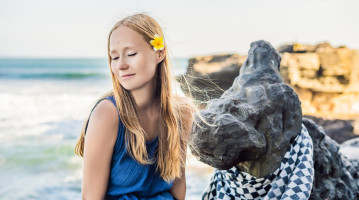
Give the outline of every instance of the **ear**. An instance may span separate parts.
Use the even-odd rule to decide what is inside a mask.
[[[156,53],[157,65],[159,63],[165,58],[166,54],[166,48],[165,46],[163,50],[160,50],[156,51]]]

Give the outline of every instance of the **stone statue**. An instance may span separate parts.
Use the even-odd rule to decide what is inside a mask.
[[[359,199],[359,194],[358,190],[359,186],[358,166],[338,152],[338,144],[325,135],[324,131],[311,120],[302,117],[301,103],[297,95],[292,88],[284,83],[279,71],[281,57],[269,42],[261,40],[252,43],[247,58],[240,69],[239,76],[235,78],[232,86],[222,94],[221,98],[209,100],[206,109],[201,111],[201,115],[214,127],[208,125],[196,117],[196,121],[193,125],[189,146],[192,152],[200,161],[222,170],[226,170],[236,166],[241,170],[255,177],[263,177],[271,173],[278,168],[285,153],[293,140],[301,131],[302,123],[306,126],[313,141],[315,177],[310,199]]]

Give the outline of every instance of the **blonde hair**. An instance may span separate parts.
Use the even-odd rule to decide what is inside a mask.
[[[156,93],[160,98],[160,119],[161,129],[159,133],[158,151],[156,159],[157,163],[157,169],[160,173],[161,177],[168,182],[182,175],[181,168],[186,163],[183,155],[188,142],[186,137],[183,133],[187,133],[189,128],[186,119],[191,119],[196,108],[190,99],[173,94],[172,89],[172,64],[168,55],[168,51],[166,43],[164,43],[166,54],[165,58],[158,64],[156,73],[157,81],[157,86]],[[141,164],[151,164],[155,162],[149,159],[145,143],[145,131],[141,126],[135,101],[128,90],[122,87],[111,70],[111,58],[109,54],[110,39],[112,32],[121,26],[125,26],[134,30],[141,34],[148,43],[152,40],[155,34],[164,35],[160,26],[152,17],[142,13],[129,16],[124,18],[115,24],[108,35],[108,57],[113,86],[113,90],[102,96],[100,99],[113,95],[115,99],[117,108],[122,122],[126,128],[125,137],[125,141],[128,147],[128,153]],[[83,157],[85,129],[84,125],[75,148],[75,154]],[[89,116],[84,124],[88,124]]]

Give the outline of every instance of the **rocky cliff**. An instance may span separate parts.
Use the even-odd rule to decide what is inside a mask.
[[[294,87],[301,100],[303,110],[306,114],[320,116],[329,116],[333,115],[342,118],[355,117],[359,116],[359,51],[349,49],[345,47],[333,48],[328,42],[314,46],[295,44],[278,48],[282,58],[281,67],[281,73],[286,83]]]

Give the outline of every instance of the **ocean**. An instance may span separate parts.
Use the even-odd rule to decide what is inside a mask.
[[[81,199],[82,159],[74,154],[74,147],[84,122],[96,100],[103,94],[112,89],[110,73],[107,59],[94,58],[90,59],[29,59],[1,58],[0,63],[0,199],[4,200],[31,199],[61,200],[66,199]],[[186,199],[199,199],[209,180],[210,168],[190,157],[186,170],[187,188]],[[175,75],[184,74],[189,61],[185,58],[173,60]]]

